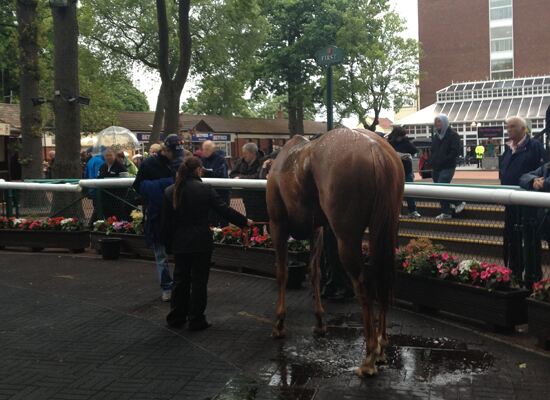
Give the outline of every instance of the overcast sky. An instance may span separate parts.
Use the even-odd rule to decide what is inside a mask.
[[[390,0],[390,2],[396,10],[407,22],[407,31],[405,32],[405,36],[413,38],[418,38],[418,25],[417,0]],[[157,96],[160,85],[160,79],[157,74],[144,73],[137,68],[133,73],[134,82],[138,88],[146,94],[151,109],[154,110],[156,103]],[[182,103],[188,97],[193,86],[188,82],[182,95]]]

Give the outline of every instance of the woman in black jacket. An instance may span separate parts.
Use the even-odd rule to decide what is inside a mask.
[[[404,169],[406,182],[414,182],[414,174],[412,162],[412,156],[418,153],[416,146],[411,142],[407,136],[407,131],[401,127],[395,127],[390,134],[388,138],[388,141],[398,154],[402,161]],[[412,198],[406,198],[409,212],[408,218],[418,218],[422,215],[418,213],[415,200]]]
[[[182,163],[178,171],[175,184],[166,189],[164,198],[162,230],[165,236],[164,240],[167,248],[171,248],[175,258],[174,285],[172,291],[171,310],[167,317],[167,324],[173,328],[182,328],[189,319],[189,330],[203,330],[211,326],[207,321],[204,314],[207,302],[207,289],[213,244],[212,234],[208,218],[210,209],[215,211],[232,223],[240,227],[250,226],[252,222],[226,204],[211,186],[202,182],[202,163],[198,157],[188,157]]]
[[[130,210],[127,204],[119,199],[123,199],[127,197],[128,189],[120,189],[112,188],[104,191],[98,191],[98,199],[100,198],[99,204],[101,204],[104,218],[115,217],[120,221],[126,220],[126,221],[130,219]],[[98,179],[115,178],[126,177],[128,176],[126,167],[117,160],[115,152],[113,148],[107,148],[103,154],[105,162],[99,169]]]

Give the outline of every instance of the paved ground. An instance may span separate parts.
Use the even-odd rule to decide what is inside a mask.
[[[550,356],[529,352],[458,326],[398,309],[392,310],[389,323],[391,336],[390,361],[375,379],[360,380],[351,372],[361,359],[363,342],[359,326],[358,307],[354,304],[333,304],[328,306],[329,336],[323,339],[313,339],[310,297],[307,290],[289,292],[289,337],[281,342],[270,339],[270,319],[274,308],[275,284],[272,280],[223,272],[212,272],[208,318],[215,324],[209,331],[198,333],[175,333],[164,328],[163,318],[168,306],[159,301],[152,263],[127,259],[111,263],[88,255],[81,256],[1,252],[0,260],[0,399],[166,399],[231,400],[444,399],[547,399],[550,392]]]

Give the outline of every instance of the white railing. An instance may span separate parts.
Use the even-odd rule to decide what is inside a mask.
[[[405,195],[416,198],[452,200],[459,200],[473,202],[481,202],[505,205],[517,205],[550,208],[550,193],[533,192],[510,188],[488,187],[465,186],[426,184],[413,184],[405,184]],[[83,188],[94,189],[102,189],[130,187],[134,181],[133,177],[132,178],[80,180],[78,184],[27,183],[23,182],[7,182],[0,180],[0,190],[10,189],[15,190],[34,190],[66,192],[80,192]],[[236,189],[244,189],[265,190],[267,180],[232,179],[221,179],[205,178],[204,181],[217,188]]]

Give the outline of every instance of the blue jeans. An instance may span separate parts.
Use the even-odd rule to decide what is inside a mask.
[[[417,211],[415,200],[414,198],[408,198],[410,197],[406,198],[409,213],[413,213],[413,212]],[[414,182],[414,172],[411,172],[405,175],[405,182]]]
[[[173,285],[173,281],[169,271],[169,267],[167,261],[167,256],[165,246],[161,243],[155,242],[153,245],[154,254],[156,263],[157,271],[161,289],[165,291],[171,290]]]
[[[451,183],[452,180],[455,173],[455,168],[448,168],[450,169],[437,170],[433,170],[433,179],[434,183]],[[441,209],[442,213],[448,214],[452,213],[450,205],[452,203],[449,201],[443,200],[439,203],[441,203]],[[454,204],[458,204],[461,202],[451,202]]]

